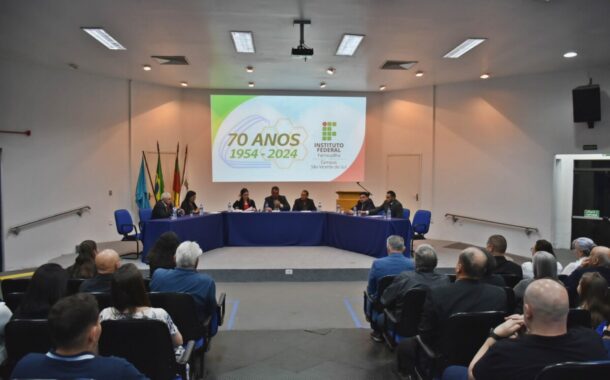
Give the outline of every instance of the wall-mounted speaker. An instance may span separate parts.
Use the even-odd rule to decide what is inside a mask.
[[[594,122],[601,120],[601,110],[600,89],[599,85],[591,85],[580,86],[572,90],[573,102],[573,118],[575,123],[585,122],[588,123],[589,128],[593,128]]]

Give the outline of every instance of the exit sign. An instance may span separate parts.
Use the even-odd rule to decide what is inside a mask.
[[[585,209],[584,212],[584,216],[587,217],[595,217],[599,218],[600,216],[600,211],[598,210],[589,210]]]

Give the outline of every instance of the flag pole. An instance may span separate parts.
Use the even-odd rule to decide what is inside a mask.
[[[146,168],[148,175],[149,180],[151,187],[151,189],[154,193],[154,185],[152,181],[152,177],[151,177],[147,160],[146,156],[143,150],[142,153]]]
[[[184,186],[185,178],[185,173],[187,160],[188,150],[188,144],[186,144],[185,150],[185,154],[183,167],[182,176],[181,187]]]

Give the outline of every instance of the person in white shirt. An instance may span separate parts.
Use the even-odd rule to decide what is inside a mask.
[[[531,249],[532,256],[536,254],[537,252],[542,251],[547,252],[555,256],[552,244],[546,240],[542,239],[536,241],[534,246]],[[522,263],[521,267],[523,272],[523,279],[534,279],[533,264],[530,260],[529,262]],[[563,266],[557,260],[557,273],[561,273]]]
[[[584,259],[589,257],[592,249],[596,246],[593,240],[585,237],[581,237],[576,239],[572,243],[571,249],[576,254],[577,260],[568,264],[560,273],[560,274],[569,276],[572,272],[581,266]]]

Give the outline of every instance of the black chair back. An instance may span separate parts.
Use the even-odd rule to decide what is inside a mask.
[[[500,274],[503,278],[507,287],[513,288],[523,279],[522,276],[520,276],[513,274]]]
[[[575,308],[569,310],[567,321],[568,328],[578,327],[578,326],[587,328],[591,328],[591,315],[589,311],[584,309],[573,309]]]
[[[445,365],[453,365],[468,366],[470,362],[485,340],[488,338],[490,329],[497,326],[503,322],[506,314],[500,311],[488,311],[484,312],[458,313],[451,316],[442,328],[440,344],[440,352],[443,356]]]
[[[377,296],[375,301],[373,305],[374,310],[378,312],[383,313],[383,306],[379,301],[383,293],[391,283],[392,283],[396,276],[394,275],[390,275],[382,277],[377,281],[377,293],[376,291]]]
[[[8,308],[14,313],[20,305],[25,293],[21,292],[16,292],[12,293],[4,294],[4,300]]]
[[[173,346],[167,325],[159,320],[132,319],[130,320],[110,320],[102,322],[102,332],[99,342],[99,354],[105,356],[113,355],[124,358],[132,364],[141,372],[152,380],[165,380],[174,379],[177,372],[177,366]]]
[[[506,293],[507,305],[507,315],[512,315],[515,311],[517,305],[516,302],[515,294],[513,288],[506,286],[508,287],[504,287],[505,293]]]
[[[29,285],[31,278],[19,278],[15,279],[5,279],[0,282],[0,287],[2,291],[2,294],[5,298],[7,294],[12,293],[25,293]]]
[[[183,337],[184,341],[194,340],[196,341],[204,336],[205,330],[202,323],[198,320],[195,303],[193,298],[190,294],[182,293],[170,293],[154,292],[149,294],[152,307],[161,308],[165,310],[170,316]]]
[[[399,302],[401,303],[402,307],[400,318],[397,325],[394,327],[397,334],[403,337],[411,337],[417,335],[419,323],[422,315],[423,307],[427,293],[427,289],[410,289]]]
[[[49,334],[47,319],[37,319],[33,320],[21,319],[16,319],[9,321],[5,327],[5,343],[7,354],[7,372],[10,373],[18,361],[26,355],[30,353],[47,353],[52,347],[52,343]]]
[[[76,279],[72,278],[68,280],[67,291],[67,295],[72,295],[78,293],[79,291],[80,286],[84,280],[85,279]]]
[[[585,379],[589,380],[600,379],[610,379],[610,361],[597,361],[595,362],[568,362],[555,364],[547,366],[537,375],[536,380],[562,380]]]
[[[94,292],[88,293],[92,295],[96,298],[98,305],[98,307],[100,311],[108,307],[114,306],[113,305],[112,296],[108,293]]]

